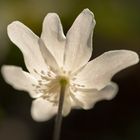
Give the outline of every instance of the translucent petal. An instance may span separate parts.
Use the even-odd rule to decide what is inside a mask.
[[[75,107],[73,108],[77,108],[77,106],[78,106],[84,109],[90,109],[94,106],[96,102],[103,100],[110,100],[115,97],[115,96],[118,91],[118,86],[114,83],[109,83],[107,86],[100,90],[99,91],[95,89],[85,89],[87,90],[81,89],[77,90],[77,92],[73,92],[72,90],[72,96],[71,96],[75,102]]]
[[[58,15],[54,13],[49,13],[45,18],[43,23],[43,27],[42,31],[41,38],[44,42],[47,48],[52,54],[55,58],[59,66],[62,67],[63,65],[64,54],[65,42],[65,36],[64,36],[62,27],[61,22]]]
[[[22,68],[14,66],[2,66],[2,67],[1,71],[4,78],[6,82],[16,89],[21,90],[28,91],[31,97],[36,98],[40,96],[40,95],[42,95],[35,92],[35,88],[36,87],[32,86],[37,84],[37,81],[33,76],[26,72],[22,70]]]
[[[39,39],[39,43],[41,52],[44,59],[47,65],[51,67],[52,70],[53,68],[53,71],[58,72],[59,70],[58,64],[57,63],[55,59],[47,48],[44,43],[41,39]]]
[[[47,66],[46,63],[45,63],[41,53],[40,50],[38,42],[39,38],[27,27],[23,24],[18,21],[14,21],[16,22],[12,22],[10,25],[9,24],[7,29],[8,31],[8,35],[10,39],[22,52],[24,57],[25,63],[28,69],[31,73],[34,73],[34,69],[36,69],[38,71],[44,70],[45,71],[47,70]]]
[[[93,14],[90,10],[86,9],[82,11],[78,17],[77,17],[72,26],[68,32],[66,38],[66,44],[65,55],[64,60],[65,58],[64,64],[65,70],[70,71],[75,71],[77,70],[87,63],[91,56],[92,52],[92,39],[93,29],[95,25],[94,15]]]
[[[34,100],[32,104],[31,113],[32,116],[34,120],[39,121],[46,121],[52,118],[57,112],[57,106],[55,106],[50,102],[42,98],[37,98],[39,99]]]
[[[137,54],[135,52],[127,50],[117,50],[113,51],[110,51],[103,54],[95,59],[91,61],[77,74],[76,78],[75,83],[79,84],[84,85],[88,88],[95,88],[99,90],[106,86],[113,76],[114,75],[118,72],[128,67],[137,63],[138,63],[139,59]]]

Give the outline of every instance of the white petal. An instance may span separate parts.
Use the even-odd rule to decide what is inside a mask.
[[[51,67],[53,70],[53,71],[58,72],[59,68],[57,63],[55,59],[49,51],[42,40],[43,39],[39,39],[39,43],[41,52],[44,59],[47,65]]]
[[[37,98],[39,99],[34,100],[32,104],[31,113],[32,116],[34,120],[39,121],[46,121],[52,118],[57,112],[57,106],[55,106],[50,102],[49,102],[46,100],[42,98]]]
[[[43,23],[43,27],[42,31],[41,38],[44,42],[46,46],[55,58],[59,66],[62,67],[63,65],[64,50],[65,46],[65,35],[64,37],[62,26],[58,15],[54,13],[49,13],[45,18]]]
[[[21,90],[28,91],[31,97],[36,98],[40,96],[40,94],[37,94],[34,90],[33,83],[34,85],[37,84],[37,81],[33,76],[26,72],[22,70],[22,68],[14,66],[2,66],[2,67],[1,71],[4,78],[6,82],[16,89]]]
[[[17,45],[17,46],[22,52],[24,56],[25,63],[28,69],[31,73],[34,72],[34,69],[38,70],[36,71],[47,70],[47,67],[45,63],[41,53],[40,50],[39,46],[38,41],[39,38],[28,28],[23,24],[17,21],[16,21],[7,26],[9,27],[7,28],[8,32],[8,35],[10,39],[13,43]]]
[[[89,60],[91,56],[92,52],[92,39],[93,29],[95,25],[94,15],[93,14],[90,10],[86,9],[82,11],[81,14],[77,17],[72,26],[68,32],[66,38],[66,45],[65,56],[65,60],[64,64],[65,70],[70,71],[72,70],[73,71],[77,70],[87,63]]]
[[[106,86],[111,79],[115,74],[123,69],[127,68],[128,67],[137,63],[138,63],[139,59],[137,54],[135,52],[127,50],[117,50],[113,51],[110,51],[103,54],[95,59],[91,61],[80,71],[76,77],[76,81],[74,81],[78,84],[84,85],[88,88],[95,88],[99,90]]]
[[[71,95],[75,97],[73,98],[75,101],[75,105],[76,109],[78,105],[79,106],[84,109],[90,109],[94,106],[96,102],[103,100],[109,100],[113,99],[118,91],[118,87],[115,83],[111,83],[104,88],[99,91],[95,89],[92,89],[80,90],[75,93],[73,91],[73,95]]]

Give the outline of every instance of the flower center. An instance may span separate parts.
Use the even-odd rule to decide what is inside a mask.
[[[60,77],[60,81],[59,79],[60,85],[61,86],[66,86],[69,82],[68,78],[61,76]]]
[[[56,75],[54,72],[50,71],[46,73],[43,71],[39,72],[41,73],[37,73],[39,76],[40,77],[37,84],[32,86],[36,87],[35,88],[35,92],[40,96],[38,97],[42,97],[42,98],[47,100],[53,103],[54,104],[58,104],[60,92],[61,87],[63,86],[63,87],[69,84],[69,79],[67,75],[59,74],[61,75]]]

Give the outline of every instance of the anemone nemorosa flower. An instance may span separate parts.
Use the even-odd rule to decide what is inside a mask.
[[[37,36],[29,29],[19,21],[15,21],[8,26],[8,35],[11,41],[16,44],[23,54],[26,66],[29,72],[22,71],[22,68],[15,66],[2,66],[2,73],[6,82],[13,86],[15,88],[19,90],[23,90],[29,92],[30,96],[35,99],[32,104],[31,113],[33,118],[38,121],[44,121],[49,119],[57,113],[58,104],[60,92],[60,82],[63,78],[67,83],[62,113],[63,117],[64,116],[68,115],[71,109],[76,108],[91,109],[97,101],[104,100],[109,100],[113,98],[116,94],[118,90],[118,86],[110,80],[114,74],[123,69],[129,66],[136,64],[139,60],[138,56],[135,52],[127,50],[118,50],[110,51],[106,52],[100,56],[90,61],[89,60],[92,54],[92,40],[93,30],[96,22],[95,21],[93,13],[89,9],[84,9],[76,19],[65,37],[59,17],[56,13],[49,13],[45,18],[43,24],[43,28],[42,33],[40,38]]]

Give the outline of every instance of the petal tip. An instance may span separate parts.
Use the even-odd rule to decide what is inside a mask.
[[[11,81],[11,76],[14,74],[12,73],[11,75],[11,72],[16,71],[18,68],[18,70],[22,68],[16,66],[10,65],[3,65],[1,68],[1,73],[5,81],[12,86],[15,87],[13,83]]]
[[[49,16],[58,17],[58,14],[53,12],[51,12],[46,15]]]
[[[94,17],[94,15],[92,11],[87,8],[83,10],[82,13],[89,15],[92,15],[90,16]]]
[[[139,61],[139,56],[136,52],[132,52],[134,57],[134,62],[136,65]]]
[[[12,22],[7,26],[7,30],[8,30],[19,24],[22,24],[18,21],[14,21]]]
[[[4,64],[1,68],[1,73],[3,77],[5,73],[5,66]]]
[[[128,56],[131,60],[132,65],[137,64],[139,61],[139,56],[136,52],[129,50],[122,50],[122,52],[124,52],[128,54]]]
[[[87,8],[83,10],[82,13],[89,17],[91,17],[94,24],[95,26],[96,22],[95,17],[93,12],[91,11]]]
[[[86,13],[94,15],[93,14],[93,12],[87,8],[86,7],[83,11],[83,13],[85,13],[86,15]]]
[[[50,20],[57,20],[55,19],[60,20],[58,14],[53,12],[49,13],[45,16],[43,23],[44,21],[44,25],[46,21],[49,21],[50,23]]]
[[[108,90],[108,93],[106,97],[106,100],[112,100],[117,94],[119,90],[119,87],[116,83],[112,82],[107,86]]]
[[[18,26],[22,25],[22,23],[18,21],[14,21],[8,25],[7,28],[7,33],[9,37],[11,40],[12,42],[13,34],[17,29],[17,25]]]
[[[31,113],[32,118],[36,121],[39,122],[47,121],[53,117],[57,112],[57,107],[52,105],[52,103],[48,102],[49,101],[42,99],[44,98],[39,98],[37,99],[36,99],[32,102]]]
[[[13,67],[12,66],[4,65],[1,67],[1,73],[4,79],[6,80],[6,74],[8,71],[9,67]]]

